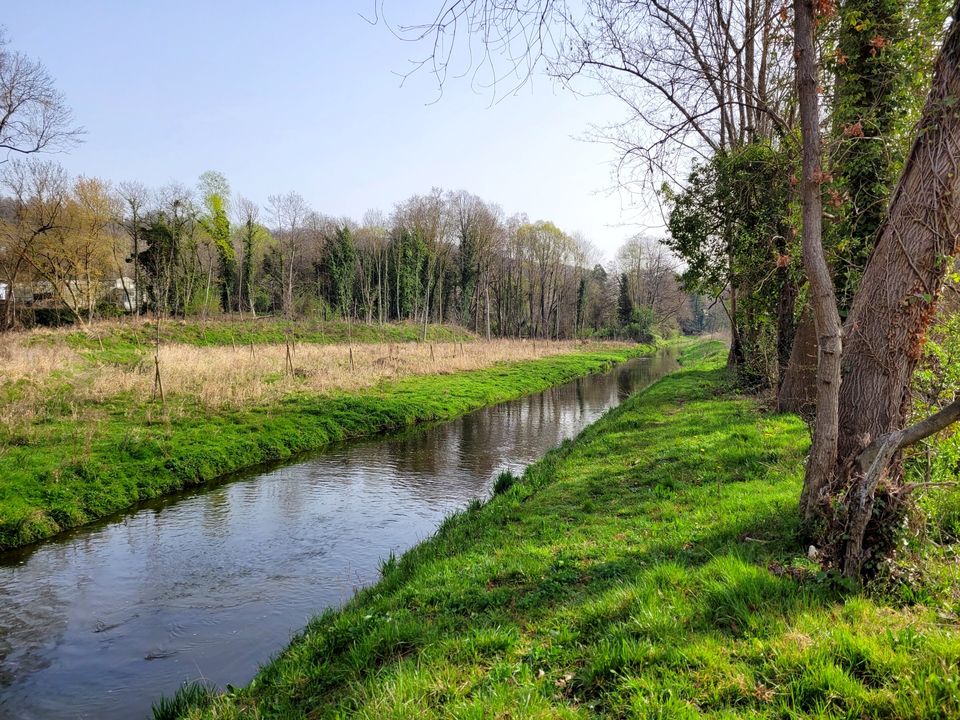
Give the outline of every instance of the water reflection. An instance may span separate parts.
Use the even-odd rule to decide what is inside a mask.
[[[478,411],[459,420],[388,438],[342,446],[289,466],[254,473],[205,490],[160,502],[34,548],[0,556],[0,718],[128,718],[148,715],[151,699],[173,692],[183,680],[204,677],[220,685],[244,683],[315,612],[348,599],[359,586],[375,581],[380,558],[403,550],[431,534],[446,515],[489,493],[493,478],[503,469],[519,470],[597,418],[600,414],[675,366],[673,356],[629,362],[607,374],[589,377],[527,398]]]

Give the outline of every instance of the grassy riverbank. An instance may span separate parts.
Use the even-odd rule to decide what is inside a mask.
[[[189,718],[586,718],[590,717],[935,718],[960,716],[960,651],[956,566],[946,569],[953,580],[913,605],[895,603],[874,593],[851,593],[807,561],[797,539],[795,511],[808,435],[799,419],[761,412],[755,402],[732,394],[723,368],[723,349],[714,344],[686,350],[684,369],[633,398],[537,464],[501,495],[448,520],[435,537],[384,567],[384,578],[342,609],[318,617],[252,684],[187,713]]]
[[[142,500],[174,492],[265,461],[281,459],[340,440],[383,432],[418,423],[452,418],[479,407],[531,393],[604,368],[651,348],[515,341],[378,344],[351,347],[326,344],[327,335],[315,336],[312,344],[301,327],[293,357],[294,372],[284,373],[286,345],[234,343],[238,329],[188,327],[180,329],[181,336],[195,338],[193,344],[166,339],[161,358],[167,392],[165,404],[152,399],[152,351],[120,329],[99,332],[99,339],[67,333],[33,333],[13,343],[0,379],[4,408],[0,424],[0,550],[27,544],[131,506]],[[284,340],[285,329],[262,325],[259,340]],[[405,338],[408,326],[378,330],[388,337]],[[431,336],[457,338],[466,333],[434,328]]]

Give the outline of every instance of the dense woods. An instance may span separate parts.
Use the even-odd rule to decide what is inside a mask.
[[[563,338],[615,335],[643,340],[681,328],[692,332],[717,327],[721,320],[702,298],[692,297],[680,289],[677,264],[660,243],[638,237],[626,242],[615,262],[604,265],[598,251],[580,236],[570,235],[548,221],[531,222],[523,215],[508,216],[498,207],[470,193],[435,190],[400,202],[390,215],[370,211],[361,222],[320,214],[295,192],[270,196],[265,208],[244,197],[233,198],[227,180],[217,172],[204,173],[194,188],[174,185],[152,191],[137,183],[111,184],[95,178],[70,178],[50,160],[14,159],[0,170],[4,190],[0,203],[0,269],[6,294],[3,322],[7,328],[34,321],[47,305],[81,323],[118,313],[199,316],[230,312],[253,317],[263,314],[349,318],[359,321],[457,322],[484,336]],[[618,309],[617,300],[621,284],[627,290]]]

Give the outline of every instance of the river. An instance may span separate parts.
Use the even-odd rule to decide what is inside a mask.
[[[477,498],[489,497],[494,478],[505,468],[518,472],[630,395],[676,368],[675,351],[666,351],[531,396],[476,411],[459,419],[394,435],[332,447],[288,464],[247,472],[201,489],[151,503],[32,547],[0,555],[0,718],[30,720],[147,718],[156,697],[173,694],[183,681],[203,678],[219,686],[243,684],[317,612],[348,600],[356,590],[377,580],[381,560],[430,536],[445,517]]]

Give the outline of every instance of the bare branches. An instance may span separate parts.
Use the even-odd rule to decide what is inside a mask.
[[[621,188],[636,182],[657,189],[664,179],[675,183],[697,159],[763,137],[786,135],[791,124],[784,106],[791,87],[787,47],[789,32],[772,0],[738,3],[719,0],[586,0],[576,5],[558,0],[446,0],[427,22],[398,26],[393,32],[402,39],[429,47],[426,56],[415,62],[411,74],[427,66],[441,89],[461,60],[475,80],[484,72],[483,86],[497,91],[497,84],[509,78],[511,92],[529,80],[538,63],[570,90],[616,97],[628,111],[623,121],[594,127],[591,138],[611,144],[617,150],[616,179]]]
[[[5,151],[7,157],[0,160],[5,163],[9,156],[67,149],[79,142],[83,130],[73,125],[71,112],[65,103],[62,95],[55,89],[53,81],[44,66],[21,53],[11,51],[7,46],[8,41],[0,29],[0,151]]]

